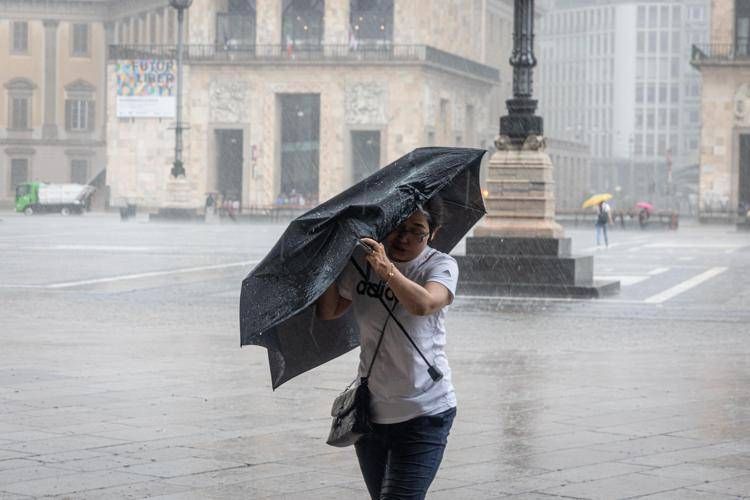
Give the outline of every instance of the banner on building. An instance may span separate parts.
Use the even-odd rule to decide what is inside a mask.
[[[153,59],[139,59],[137,60],[120,60],[115,63],[115,70],[117,91],[116,98],[116,117],[121,118],[174,118],[176,107],[176,64],[175,60]]]

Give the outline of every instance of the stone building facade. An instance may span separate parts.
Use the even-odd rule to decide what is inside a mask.
[[[750,211],[750,0],[713,0],[712,7],[710,43],[693,46],[692,64],[701,71],[702,79],[701,111],[702,123],[700,149],[699,213],[702,220],[717,219],[731,220]]]
[[[19,182],[34,181],[94,183],[105,167],[105,136],[104,132],[106,87],[105,64],[105,20],[107,16],[107,1],[91,0],[72,2],[42,2],[19,0],[0,0],[0,127],[0,205],[9,206],[13,204],[15,187]]]
[[[209,192],[240,202],[244,210],[284,203],[309,205],[329,198],[375,170],[418,147],[433,145],[490,148],[509,87],[510,75],[497,69],[506,66],[511,46],[512,7],[509,1],[443,0],[398,0],[371,2],[352,0],[195,0],[188,12],[185,45],[183,120],[190,128],[185,131],[183,155],[189,204],[200,209]],[[155,209],[170,206],[170,172],[174,155],[174,118],[131,118],[118,116],[116,63],[131,60],[172,60],[174,32],[165,2],[132,3],[141,7],[111,18],[112,45],[108,67],[107,177],[113,206],[134,203]]]

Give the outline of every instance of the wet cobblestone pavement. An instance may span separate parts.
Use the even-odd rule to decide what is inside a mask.
[[[240,281],[279,236],[284,225],[175,224],[123,223],[109,215],[23,217],[0,213],[0,451],[0,498],[188,498],[363,499],[368,497],[352,449],[336,449],[325,445],[331,401],[355,374],[356,353],[350,353],[271,392],[265,349],[239,347],[238,306]],[[524,499],[579,498],[720,499],[750,498],[750,236],[726,227],[682,226],[678,232],[612,231],[610,249],[592,248],[593,228],[569,229],[576,253],[594,253],[596,277],[620,279],[621,294],[602,300],[556,300],[478,297],[458,297],[448,316],[448,351],[459,401],[458,414],[442,466],[428,499]]]

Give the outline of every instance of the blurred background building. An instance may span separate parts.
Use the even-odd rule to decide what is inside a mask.
[[[713,0],[710,43],[697,44],[693,47],[692,62],[702,75],[702,120],[700,166],[700,215],[703,220],[731,220],[745,215],[750,208],[750,0]]]
[[[104,184],[103,175],[106,163],[104,124],[106,107],[105,42],[105,21],[108,15],[108,2],[104,0],[53,2],[14,1],[2,0],[0,4],[0,133],[0,204],[9,205],[13,199],[15,185],[31,180]]]
[[[497,132],[497,118],[509,87],[498,68],[508,64],[512,10],[510,1],[425,0],[195,0],[187,13],[185,50],[184,117],[190,128],[185,133],[184,159],[191,196],[197,207],[210,191],[248,208],[288,202],[309,205],[328,198],[414,148],[427,145],[489,147]],[[173,156],[172,114],[148,108],[147,99],[137,102],[128,81],[170,81],[174,54],[174,16],[164,1],[125,2],[133,8],[112,7],[112,42],[108,60],[109,96],[107,134],[107,172],[113,205],[131,200],[150,206],[163,205]],[[148,67],[133,68],[133,60]],[[152,91],[169,93],[171,89],[160,88]]]
[[[489,148],[497,132],[497,120],[511,91],[507,70],[512,42],[512,0],[196,0],[186,12],[184,106],[184,159],[193,204],[200,207],[208,192],[216,192],[245,206],[270,204],[286,197],[309,204],[330,196],[415,147],[430,145],[456,145]],[[0,0],[0,67],[4,67],[0,107],[0,204],[10,205],[16,183],[34,180],[107,184],[112,205],[132,202],[159,208],[163,203],[173,157],[174,125],[176,13],[167,0],[61,0],[42,2]]]
[[[587,187],[590,192],[608,191],[615,195],[614,205],[626,209],[641,200],[653,202],[658,208],[677,208],[689,213],[696,198],[700,121],[700,75],[689,65],[691,44],[704,42],[708,38],[709,0],[675,0],[653,1],[621,0],[549,0],[540,21],[537,40],[539,59],[539,101],[547,135],[555,138],[588,144],[591,155],[591,174]]]

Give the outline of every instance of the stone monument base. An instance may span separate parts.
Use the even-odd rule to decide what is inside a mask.
[[[460,276],[457,293],[464,295],[515,296],[582,298],[595,298],[619,293],[620,285],[619,281],[593,282],[593,256],[570,256],[571,238],[478,237],[471,237],[466,239],[466,256],[455,256],[459,264]]]
[[[191,187],[188,181],[185,177],[181,177],[175,178],[171,177],[167,182],[167,195],[165,205],[159,208],[157,213],[149,215],[149,221],[203,221],[204,217],[191,202]]]

